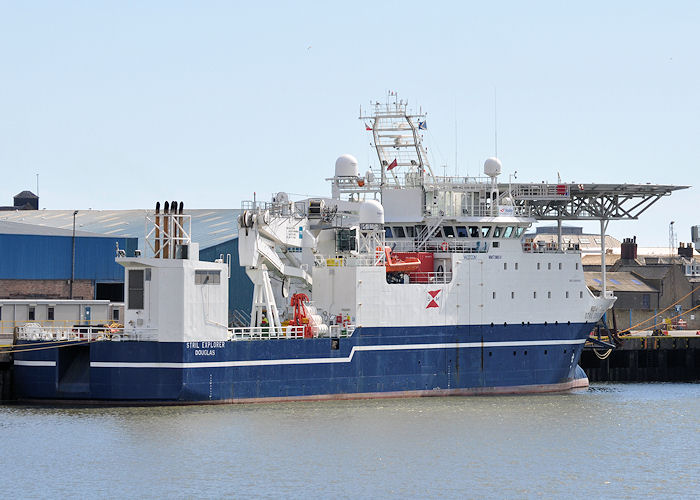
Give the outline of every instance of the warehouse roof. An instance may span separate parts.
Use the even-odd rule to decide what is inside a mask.
[[[134,237],[139,238],[139,248],[145,248],[144,239],[146,229],[145,216],[154,212],[144,209],[135,209],[131,210],[79,210],[76,216],[76,230],[112,236]],[[191,216],[192,226],[192,240],[198,244],[203,249],[228,241],[236,237],[238,232],[237,217],[241,211],[236,209],[185,209],[184,213]],[[18,210],[14,211],[0,212],[0,221],[16,222],[68,230],[72,232],[73,218],[73,210],[37,210],[29,211]]]
[[[606,279],[607,290],[615,292],[637,292],[652,293],[658,290],[646,284],[639,278],[630,272],[607,272]],[[602,277],[600,272],[584,272],[586,284],[590,289],[599,291],[602,287]]]
[[[45,226],[41,226],[33,224],[19,223],[0,220],[0,234],[30,235],[53,236],[64,236],[71,237],[73,234],[72,229],[64,229]],[[75,235],[79,237],[110,237],[113,235],[108,235],[76,230]]]

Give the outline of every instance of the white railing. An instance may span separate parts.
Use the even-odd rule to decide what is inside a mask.
[[[229,339],[234,341],[247,340],[289,339],[304,339],[304,334],[305,326],[283,326],[279,327],[238,327],[229,329]],[[332,338],[349,337],[354,331],[355,325],[331,325],[327,333],[317,336],[319,337]]]
[[[558,247],[556,243],[546,243],[541,241],[531,242],[525,241],[522,245],[523,251],[527,253],[580,253],[580,249],[578,244],[563,244],[561,248]]]
[[[408,283],[413,284],[417,283],[428,284],[433,284],[437,283],[441,284],[448,283],[452,281],[452,272],[412,272],[408,274]]]
[[[376,257],[365,255],[334,258],[329,258],[318,255],[316,255],[314,265],[317,267],[372,267],[377,265],[378,259],[381,261],[381,265],[383,265],[383,252]]]
[[[491,243],[487,241],[461,241],[450,238],[445,240],[434,240],[426,242],[419,246],[415,241],[391,240],[387,240],[387,246],[391,247],[393,252],[415,252],[444,253],[487,253]]]
[[[37,323],[28,323],[17,327],[17,338],[21,340],[58,342],[63,341],[69,342],[80,341],[101,341],[105,340],[116,341],[158,341],[158,335],[156,329],[126,329],[122,327],[83,325],[52,327],[43,326]]]
[[[235,327],[229,329],[229,340],[249,340],[272,339],[291,339],[304,337],[304,326],[283,326],[279,327]]]

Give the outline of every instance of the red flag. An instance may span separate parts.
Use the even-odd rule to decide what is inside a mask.
[[[372,128],[366,123],[365,122],[366,131],[372,131]]]
[[[397,166],[397,159],[395,159],[388,165],[387,170],[391,170]]]

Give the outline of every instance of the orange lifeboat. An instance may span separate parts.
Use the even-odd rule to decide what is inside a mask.
[[[420,259],[413,257],[406,257],[405,259],[393,258],[391,248],[387,247],[384,247],[385,257],[385,266],[387,272],[392,272],[409,273],[417,271],[420,267],[421,263]]]

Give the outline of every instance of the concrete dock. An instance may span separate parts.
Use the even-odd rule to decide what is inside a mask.
[[[681,382],[700,381],[700,336],[694,331],[670,332],[668,336],[651,336],[649,331],[623,337],[622,345],[608,354],[607,350],[603,348],[584,350],[580,363],[591,382],[650,382],[654,381],[673,382]]]

